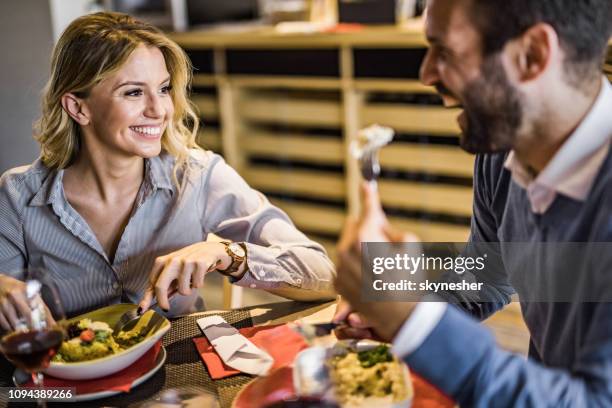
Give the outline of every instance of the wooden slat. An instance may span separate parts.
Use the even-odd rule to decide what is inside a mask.
[[[216,129],[209,129],[205,127],[199,130],[198,135],[196,140],[198,144],[206,149],[211,150],[217,152],[221,152],[222,148],[222,142],[221,137],[219,133]]]
[[[422,26],[422,20],[418,19],[401,27],[397,25],[371,26],[358,30],[350,30],[346,32],[330,32],[284,33],[275,26],[259,27],[238,32],[231,30],[194,30],[180,33],[176,32],[170,34],[171,38],[184,48],[191,49],[217,47],[264,48],[336,48],[342,45],[378,48],[383,47],[387,48],[394,47],[402,48],[409,47],[423,47],[427,45]]]
[[[393,226],[401,230],[411,232],[417,235],[421,242],[466,242],[469,236],[469,227],[450,224],[438,223],[395,217],[391,217],[390,221]]]
[[[307,232],[330,234],[340,234],[346,215],[342,209],[326,206],[272,199],[271,202],[286,212],[298,228]]]
[[[219,114],[219,111],[217,99],[213,96],[205,95],[194,95],[191,99],[193,103],[197,106],[201,116],[206,119],[217,118]]]
[[[446,136],[459,135],[460,131],[456,119],[459,113],[459,109],[446,109],[442,107],[434,107],[413,105],[405,106],[394,104],[371,104],[363,107],[362,112],[362,122],[366,125],[373,123],[379,123],[393,128],[397,131],[435,135],[444,135]]]
[[[468,154],[458,147],[430,145],[409,144],[405,143],[400,144],[396,143],[382,149],[380,153],[380,159],[382,167],[387,167],[399,170],[465,177],[473,177],[474,156]]]
[[[242,138],[241,146],[247,154],[254,155],[278,158],[284,158],[296,160],[302,160],[317,163],[321,163],[342,164],[344,160],[344,147],[341,139],[335,139],[326,137],[306,136],[297,134],[275,133],[253,130],[246,130]]]
[[[436,92],[434,87],[423,85],[420,81],[399,79],[391,79],[369,80],[360,79],[354,80],[353,85],[356,90],[372,92],[378,91],[385,92],[400,92],[426,94],[435,94]]]
[[[287,213],[298,229],[305,233],[311,239],[320,244],[324,247],[332,261],[336,262],[336,249],[337,241],[328,239],[324,239],[317,237],[317,233],[330,234],[340,234],[346,217],[345,212],[337,208],[327,207],[320,205],[316,205],[272,199],[271,202],[276,205]]]
[[[468,217],[472,215],[472,189],[468,187],[400,181],[395,181],[383,179],[379,181],[379,188],[383,204],[390,206],[437,213],[443,213]]]
[[[273,97],[269,95],[256,95],[245,96],[240,103],[239,107],[240,115],[245,119],[258,122],[276,123],[283,124],[313,126],[340,127],[342,123],[341,108],[340,103],[335,101],[302,99],[295,97]]]
[[[345,185],[343,175],[338,173],[298,170],[283,168],[264,166],[252,166],[244,171],[243,175],[252,187],[262,190],[298,194],[304,194],[316,197],[336,199],[345,199]]]
[[[216,86],[216,81],[214,76],[213,75],[201,74],[194,74],[192,80],[192,85],[197,86],[209,87]]]
[[[259,88],[263,89],[270,88],[295,89],[330,90],[340,89],[341,83],[339,79],[331,78],[318,78],[298,77],[268,76],[232,75],[230,78],[231,84],[246,88]]]

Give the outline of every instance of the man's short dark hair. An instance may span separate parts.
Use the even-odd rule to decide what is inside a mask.
[[[559,36],[561,45],[566,54],[566,62],[573,73],[583,75],[593,74],[600,70],[609,38],[612,33],[612,0],[473,0],[472,14],[483,37],[483,54],[487,56],[500,51],[508,41],[519,36],[535,24],[543,22],[552,26]]]

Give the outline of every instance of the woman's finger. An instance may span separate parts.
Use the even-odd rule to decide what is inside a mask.
[[[12,303],[8,298],[4,298],[1,303],[2,310],[4,315],[8,321],[11,328],[11,330],[15,330],[19,325],[19,317]]]
[[[140,302],[139,303],[139,313],[143,313],[148,310],[154,296],[154,288],[153,286],[149,286],[145,291],[144,295]]]
[[[183,260],[181,261],[177,261],[181,264],[178,280],[178,290],[181,295],[186,296],[190,295],[192,291],[192,277],[197,267],[193,262]]]
[[[19,316],[22,317],[30,324],[32,311],[30,307],[27,302],[24,292],[17,289],[12,289],[7,295],[8,299],[10,300]],[[42,302],[42,298],[40,301]]]
[[[196,268],[192,275],[192,286],[195,288],[199,288],[203,286],[204,279],[206,275],[210,268],[210,263],[203,259],[201,259],[195,262]]]
[[[167,263],[165,267],[160,274],[155,284],[155,295],[159,305],[164,311],[168,311],[170,307],[168,297],[168,291],[173,281],[178,278],[180,271],[180,262],[176,259],[170,259]]]
[[[11,326],[4,314],[3,312],[4,311],[0,309],[0,326],[2,329],[2,331],[7,332],[11,331]]]

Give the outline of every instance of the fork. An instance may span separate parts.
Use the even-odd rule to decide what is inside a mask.
[[[381,148],[389,143],[393,138],[394,131],[390,128],[377,125],[373,125],[361,130],[359,136],[360,140],[353,142],[355,144],[352,147],[353,155],[357,158],[361,174],[364,179],[369,182],[376,180],[380,174],[381,167],[379,162],[378,153]]]
[[[129,330],[133,328],[143,315],[144,314],[138,312],[140,308],[135,308],[127,311],[122,315],[113,328],[113,333],[117,334],[118,332]],[[168,300],[169,302],[172,298],[178,291],[176,288],[172,288],[168,294]],[[149,311],[156,306],[158,302],[157,298],[155,298],[149,307]]]

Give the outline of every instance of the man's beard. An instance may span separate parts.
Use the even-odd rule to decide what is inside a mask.
[[[470,153],[490,153],[505,152],[512,149],[523,117],[521,102],[521,94],[510,83],[498,54],[486,58],[482,65],[481,76],[468,84],[463,96],[463,104],[467,124],[463,130],[463,135],[460,141],[461,148]]]

